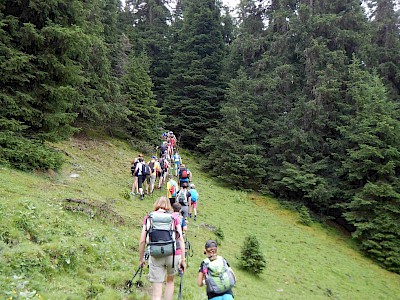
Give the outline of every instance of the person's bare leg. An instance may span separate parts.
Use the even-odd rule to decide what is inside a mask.
[[[163,283],[153,283],[152,286],[152,300],[162,300],[162,287]]]
[[[172,276],[167,276],[166,281],[165,296],[165,300],[171,300],[173,299],[174,289],[174,275],[170,275]]]

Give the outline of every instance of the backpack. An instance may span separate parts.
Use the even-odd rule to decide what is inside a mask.
[[[142,170],[142,174],[146,175],[147,176],[151,174],[150,168],[149,165],[148,165],[144,163],[143,162]]]
[[[208,258],[203,260],[204,264],[207,269],[207,273],[205,275],[205,281],[206,285],[207,293],[212,293],[221,294],[226,292],[234,286],[236,282],[235,276],[232,270],[228,265],[226,260],[222,256],[217,256],[217,258],[212,261]]]
[[[190,190],[191,196],[191,198],[192,202],[196,202],[198,198],[198,193],[196,189],[192,189]]]
[[[138,167],[135,175],[138,176],[146,174],[144,173],[145,169],[144,166],[145,164],[140,162],[138,162],[138,164],[140,163],[141,165],[141,167]],[[137,168],[137,165],[136,166]]]
[[[147,243],[149,247],[150,255],[154,257],[163,257],[173,255],[174,257],[176,248],[175,235],[175,231],[176,229],[174,223],[175,219],[171,213],[161,213],[153,212],[148,215],[146,222],[146,227],[147,231],[148,239]]]
[[[180,178],[183,179],[187,179],[188,177],[188,172],[186,168],[181,168],[180,171]]]
[[[181,205],[186,206],[188,205],[187,195],[187,191],[186,191],[183,189],[181,189],[178,194],[176,199]]]
[[[138,162],[137,161],[135,162],[134,163],[131,167],[131,173],[133,177],[136,167],[136,166]]]
[[[172,197],[176,197],[177,193],[176,190],[176,186],[175,184],[171,184],[171,188],[170,186],[169,192],[170,192]]]
[[[151,171],[151,173],[154,173],[155,165],[155,163],[154,162],[150,162],[149,165],[148,165]]]
[[[159,163],[161,167],[161,169],[165,171],[167,168],[166,161],[164,159],[160,158],[159,161]]]

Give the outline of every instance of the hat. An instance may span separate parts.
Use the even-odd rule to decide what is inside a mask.
[[[191,185],[190,183],[190,188],[193,189],[195,189],[195,185],[192,183]]]
[[[212,240],[208,240],[205,244],[205,249],[212,248],[212,247],[216,247],[218,246],[216,241]]]
[[[153,156],[150,158],[155,159],[156,159],[156,156]]]

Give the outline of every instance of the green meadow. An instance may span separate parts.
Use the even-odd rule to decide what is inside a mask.
[[[3,167],[0,172],[0,299],[151,299],[151,287],[146,278],[147,267],[143,275],[144,287],[126,290],[125,283],[138,268],[138,242],[143,218],[151,209],[156,198],[166,193],[165,187],[141,201],[137,197],[129,195],[132,182],[130,175],[130,161],[141,151],[140,147],[115,139],[83,134],[66,141],[52,145],[65,155],[65,166],[57,173],[27,173]],[[223,233],[223,238],[218,237],[220,243],[219,254],[224,256],[232,266],[237,276],[237,285],[234,289],[235,299],[400,299],[400,276],[383,269],[361,254],[349,236],[337,229],[315,222],[310,226],[301,225],[298,213],[279,204],[278,200],[256,194],[232,190],[202,171],[198,158],[182,151],[181,155],[193,174],[193,180],[200,195],[197,221],[189,221],[188,237],[193,249],[193,256],[189,257],[189,265],[183,277],[183,299],[206,300],[205,289],[196,286],[198,267],[203,258],[203,247],[207,239],[216,238],[215,229]],[[238,258],[245,238],[254,234],[260,242],[261,249],[267,261],[267,266],[262,274],[258,276],[240,270]],[[176,299],[180,280],[177,276],[175,295]],[[70,177],[75,173],[80,177]]]

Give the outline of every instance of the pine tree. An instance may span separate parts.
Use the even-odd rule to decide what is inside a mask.
[[[179,41],[175,46],[171,73],[167,82],[168,92],[163,107],[163,111],[167,116],[167,127],[174,131],[185,145],[193,150],[205,135],[207,129],[213,127],[219,118],[219,106],[222,99],[224,86],[221,78],[222,62],[225,51],[219,7],[212,0],[190,1],[185,2],[183,7],[184,17],[181,31],[178,33]]]
[[[400,16],[399,11],[395,12],[395,1],[389,0],[376,0],[372,2],[373,15],[372,13],[373,43],[372,50],[373,54],[370,60],[373,66],[377,67],[378,73],[382,77],[390,92],[392,99],[398,99],[400,92],[400,29],[399,25],[400,21]]]
[[[171,55],[170,50],[170,25],[172,18],[169,8],[171,4],[171,0],[147,0],[137,1],[127,0],[127,4],[130,9],[133,24],[129,25],[128,34],[131,40],[136,55],[144,54],[150,58],[150,75],[153,82],[153,91],[157,99],[157,104],[161,106],[166,93],[165,90],[165,79],[169,76],[170,70]]]
[[[226,101],[223,105],[221,111],[223,118],[216,127],[210,129],[208,134],[199,146],[208,153],[208,157],[207,162],[213,163],[204,165],[204,169],[210,169],[212,173],[220,177],[225,181],[236,187],[243,188],[247,188],[260,189],[262,181],[265,176],[264,164],[262,147],[258,142],[260,135],[259,117],[258,107],[255,102],[251,93],[252,82],[246,78],[246,74],[242,71],[239,71],[238,78],[232,81],[226,97]]]
[[[160,110],[156,106],[156,101],[152,89],[152,83],[149,74],[149,64],[146,56],[137,57],[132,53],[129,58],[129,62],[126,67],[124,74],[121,79],[122,83],[122,95],[126,102],[126,104],[130,111],[128,118],[130,119],[127,127],[132,136],[149,142],[157,143],[159,136],[159,131],[158,129],[161,124]]]
[[[348,189],[354,194],[350,202],[344,205],[347,211],[345,215],[348,221],[355,226],[354,236],[360,240],[362,247],[368,254],[390,270],[400,273],[400,234],[398,230],[400,223],[400,183],[399,179],[400,165],[400,122],[398,118],[399,110],[398,104],[390,100],[387,92],[380,78],[375,74],[371,74],[367,71],[362,69],[359,61],[355,59],[349,70],[348,92],[349,100],[354,105],[353,115],[349,115],[346,119],[345,125],[341,127],[341,132],[347,144],[347,155],[343,161],[343,170],[347,179]]]

